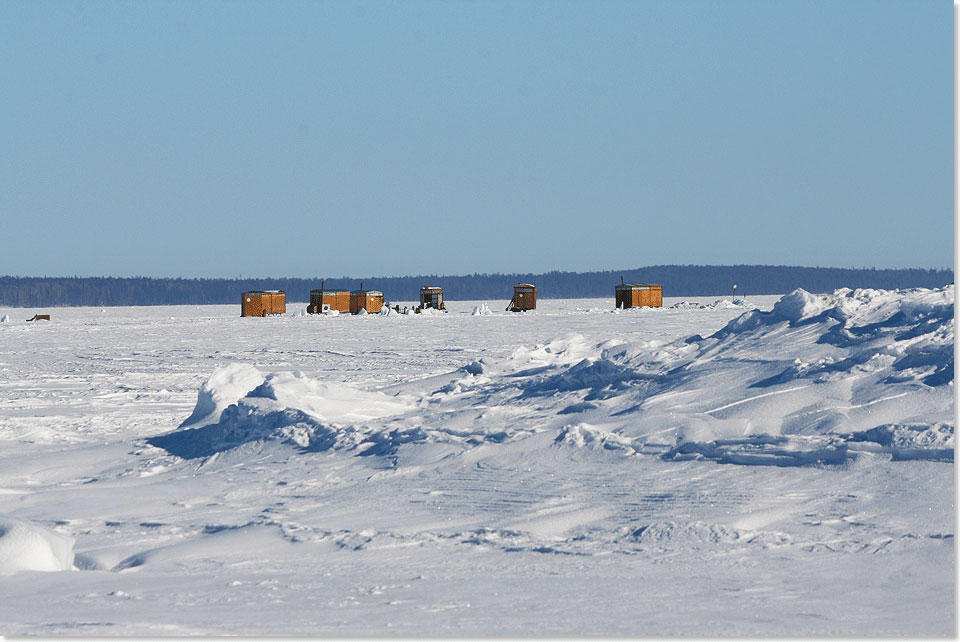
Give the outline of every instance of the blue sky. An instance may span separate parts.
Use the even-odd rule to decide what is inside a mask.
[[[849,267],[949,267],[953,265],[953,4],[945,1],[613,1],[261,2],[53,2],[8,0],[0,5],[0,161],[0,274],[111,276],[356,276],[619,269],[656,264],[777,264]]]

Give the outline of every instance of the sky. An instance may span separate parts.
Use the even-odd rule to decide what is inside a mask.
[[[292,277],[592,271],[662,264],[764,264],[845,267],[952,267],[954,263],[953,3],[945,1],[691,0],[332,1],[4,1],[0,12],[0,274],[27,276]]]

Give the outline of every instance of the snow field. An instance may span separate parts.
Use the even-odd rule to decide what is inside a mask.
[[[537,312],[474,314],[483,304],[453,301],[450,314],[317,317],[239,319],[234,306],[58,310],[50,325],[10,323],[0,331],[0,512],[74,543],[76,573],[15,573],[16,584],[0,581],[2,633],[88,634],[603,635],[950,634],[953,630],[953,288],[941,291],[861,291],[751,298],[748,305],[668,299],[664,309],[612,311],[612,301],[541,301]]]

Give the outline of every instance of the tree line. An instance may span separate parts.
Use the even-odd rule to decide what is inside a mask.
[[[800,288],[813,292],[829,292],[840,287],[890,289],[942,287],[954,281],[953,269],[872,269],[751,265],[715,266],[683,265],[659,265],[632,269],[589,272],[552,271],[539,274],[420,275],[396,277],[324,278],[324,288],[355,290],[361,287],[383,291],[387,302],[417,301],[420,287],[427,285],[443,287],[449,300],[510,300],[515,284],[523,282],[535,284],[540,298],[613,298],[615,285],[623,279],[627,283],[657,283],[663,285],[665,297],[729,295],[735,283],[739,295],[782,294]],[[36,277],[2,276],[0,280],[0,306],[11,307],[187,305],[238,303],[242,291],[278,289],[286,292],[288,302],[308,302],[310,290],[320,288],[321,278],[271,278],[241,279],[121,277]]]

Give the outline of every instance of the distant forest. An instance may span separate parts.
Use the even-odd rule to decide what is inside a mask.
[[[829,292],[840,287],[892,289],[941,287],[954,281],[953,269],[848,269],[836,268],[746,265],[725,266],[661,265],[634,269],[596,272],[567,272],[553,271],[541,274],[477,274],[458,276],[421,275],[399,277],[325,278],[325,289],[372,289],[383,291],[387,302],[418,300],[419,289],[425,285],[442,286],[448,300],[510,300],[514,284],[524,282],[536,284],[540,298],[613,298],[615,285],[623,278],[626,282],[663,284],[664,297],[729,295],[735,283],[739,294],[754,295],[787,293],[797,288],[815,292]],[[85,277],[30,277],[2,276],[0,280],[0,306],[15,307],[170,305],[237,304],[243,291],[277,289],[286,291],[288,302],[309,302],[309,291],[320,287],[322,278],[201,279]]]

